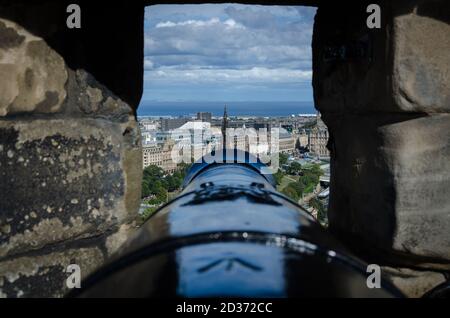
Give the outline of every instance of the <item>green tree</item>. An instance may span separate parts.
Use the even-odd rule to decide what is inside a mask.
[[[142,184],[142,196],[140,197],[147,197],[151,194],[147,183],[143,181]]]
[[[174,174],[166,177],[165,180],[167,184],[167,189],[170,193],[171,192],[175,191],[180,188],[182,183],[182,178],[178,175]]]
[[[291,163],[286,170],[287,174],[292,175],[298,175],[302,173],[302,168],[301,164],[295,161]]]
[[[282,170],[278,169],[278,171],[273,175],[275,179],[277,185],[280,185],[282,181],[282,180],[285,175]]]
[[[323,176],[323,171],[320,166],[319,164],[313,164],[308,170],[312,173],[319,176],[319,178],[322,174]]]
[[[300,198],[302,197],[304,189],[305,189],[304,185],[300,182],[292,182],[288,184],[288,188],[289,187],[295,190],[297,194],[297,197]]]
[[[287,164],[288,159],[289,157],[288,155],[283,153],[279,153],[279,165],[282,166],[286,164]]]
[[[158,197],[162,198],[163,189],[167,193],[167,182],[165,179],[165,175],[164,171],[160,168],[154,165],[150,165],[144,169],[143,174],[142,196],[145,197],[152,195],[157,196],[151,201],[159,201]],[[155,202],[151,204],[157,204]]]
[[[323,203],[316,197],[314,197],[309,201],[309,205],[314,208],[317,212],[317,219],[321,224],[326,226],[328,223],[327,212]]]
[[[319,165],[312,165],[312,166],[302,169],[301,177],[299,178],[299,182],[300,182],[306,187],[304,188],[309,190],[304,192],[309,192],[319,183],[320,179],[320,177],[323,173]]]
[[[299,179],[299,180],[305,187],[310,186],[310,185],[315,186],[318,184],[319,180],[319,176],[316,175],[312,173],[306,171]]]
[[[158,210],[158,207],[149,207],[147,208],[146,208],[143,212],[141,216],[142,220],[144,221],[146,220]]]
[[[142,191],[142,197],[155,196],[148,202],[151,204],[160,204],[166,202],[168,199],[168,192],[172,192],[176,191],[181,188],[184,179],[191,165],[182,163],[183,164],[178,165],[177,170],[172,174],[168,174],[164,172],[164,170],[157,166],[151,165],[145,168],[143,172]]]
[[[293,200],[297,202],[299,198],[299,197],[295,189],[289,185],[282,190],[283,195],[284,194]]]
[[[149,179],[150,180],[161,178],[163,177],[165,173],[164,173],[163,169],[159,167],[154,165],[149,165],[151,166],[146,167],[143,172],[143,179],[145,180]]]

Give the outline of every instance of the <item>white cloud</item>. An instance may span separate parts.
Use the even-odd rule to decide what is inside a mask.
[[[177,85],[181,83],[198,84],[209,82],[210,83],[222,83],[226,84],[233,83],[239,84],[264,82],[265,83],[290,83],[311,82],[312,71],[308,71],[285,69],[272,69],[257,67],[245,70],[225,69],[194,69],[186,70],[167,67],[164,67],[155,72],[149,71],[144,73],[144,80],[151,82],[170,83]]]
[[[147,7],[145,15],[144,80],[146,87],[164,86],[169,87],[185,87],[189,90],[190,85],[198,87],[210,85],[239,88],[257,85],[288,87],[310,87],[312,73],[311,68],[311,45],[313,18],[315,12],[313,8],[281,6],[252,6],[236,4],[214,5],[159,5]]]
[[[207,19],[187,18],[189,11],[183,10],[176,14],[172,6],[169,16],[155,15],[152,20],[151,6],[146,14],[148,22],[158,18],[163,20],[152,25],[147,25],[145,32],[145,55],[153,61],[155,67],[176,65],[183,66],[195,65],[205,67],[219,67],[242,68],[247,69],[253,67],[286,68],[311,68],[311,48],[312,20],[306,24],[295,9],[275,9],[259,6],[223,6],[222,14]],[[196,17],[196,10],[192,10],[191,16]],[[180,16],[182,11],[184,19],[177,20]],[[233,12],[233,18],[226,13]],[[275,12],[280,12],[278,17]]]
[[[156,24],[155,28],[168,28],[184,26],[201,27],[206,27],[218,25],[222,24],[223,25],[229,28],[238,28],[243,29],[244,27],[243,25],[238,23],[232,19],[227,19],[226,21],[222,22],[219,18],[215,17],[208,20],[189,20],[185,21],[175,22],[170,21],[160,22]]]
[[[144,68],[145,70],[149,70],[153,69],[154,65],[154,63],[148,58],[144,58]]]

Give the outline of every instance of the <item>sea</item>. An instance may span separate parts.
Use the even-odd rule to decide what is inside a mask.
[[[142,101],[139,106],[137,112],[139,117],[168,117],[191,116],[195,116],[197,112],[211,112],[213,116],[223,116],[224,107],[226,104],[228,116],[255,117],[282,117],[302,114],[314,114],[317,112],[313,102],[304,101],[294,102],[269,102],[265,101],[257,102],[253,101],[249,102],[171,102],[149,101]]]

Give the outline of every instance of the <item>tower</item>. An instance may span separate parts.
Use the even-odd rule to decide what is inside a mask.
[[[228,125],[227,110],[226,106],[225,104],[224,109],[222,124],[222,141],[223,149],[226,149],[226,130]]]

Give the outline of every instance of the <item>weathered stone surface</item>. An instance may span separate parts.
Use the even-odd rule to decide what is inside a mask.
[[[136,217],[140,201],[142,170],[142,158],[139,133],[134,115],[142,93],[143,13],[142,4],[118,4],[110,7],[95,3],[83,3],[83,29],[71,30],[65,25],[67,3],[54,1],[31,2],[16,0],[0,4],[0,262],[0,294],[11,296],[62,296],[61,265],[69,256],[78,263],[92,262],[92,268],[103,263],[103,255],[112,254],[134,228],[128,222]],[[28,273],[13,282],[6,280],[19,270]],[[110,23],[120,20],[120,24]],[[102,256],[97,258],[100,249]]]
[[[0,116],[4,116],[17,113],[28,112],[54,113],[59,111],[66,97],[65,84],[67,80],[67,73],[64,61],[60,55],[48,46],[44,40],[32,34],[17,24],[5,19],[0,19]]]
[[[402,6],[394,7],[393,32],[392,44],[393,48],[393,93],[396,107],[402,111],[421,112],[450,112],[450,3],[445,1],[415,1],[416,5],[412,6],[407,14],[404,13],[403,7],[411,5],[410,1]]]
[[[127,104],[118,98],[106,87],[100,83],[90,74],[83,70],[77,70],[73,75],[74,79],[70,81],[74,83],[69,86],[71,89],[71,95],[68,99],[68,110],[74,112],[79,112],[79,111],[92,117],[99,117],[111,119],[117,121],[122,121],[127,120],[128,116],[132,113],[132,108]]]
[[[444,274],[438,272],[426,271],[421,271],[413,270],[406,268],[401,268],[383,267],[382,270],[386,276],[405,296],[413,298],[418,298],[423,296],[427,292],[436,286],[446,281],[446,278]]]
[[[364,4],[344,6],[340,3],[319,8],[316,19],[313,37],[313,82],[316,105],[321,112],[338,113],[411,112],[450,112],[450,106],[450,20],[450,16],[442,12],[450,12],[450,3],[446,1],[396,1],[394,5],[385,0],[382,4],[382,24],[380,29],[368,29],[366,25]],[[328,50],[343,48],[349,52],[356,46],[365,47],[365,55],[357,58],[350,53],[344,58],[326,59]]]
[[[136,232],[137,226],[134,222],[130,223],[121,225],[117,231],[113,234],[107,237],[105,241],[105,244],[107,255],[110,256],[119,251],[119,250],[128,239]]]
[[[366,7],[362,1],[360,5],[331,2],[318,8],[315,19],[312,44],[313,56],[313,82],[315,105],[322,113],[362,113],[384,111],[391,111],[393,102],[391,95],[392,80],[388,74],[391,72],[391,63],[388,57],[390,36],[386,18],[387,8],[382,8],[383,14],[381,29],[368,29],[366,25]],[[358,57],[356,48],[361,48],[362,53]],[[338,57],[333,57],[334,53]]]
[[[75,249],[67,249],[63,251],[40,255],[27,256],[5,261],[0,261],[0,297],[8,297],[12,298],[21,297],[61,297],[70,290],[66,286],[66,281],[70,274],[65,272],[69,264],[76,264],[80,266],[80,273],[82,279],[88,276],[92,271],[101,266],[104,261],[104,256],[101,250],[95,247],[84,247]]]
[[[139,206],[140,192],[139,185],[134,185],[141,177],[141,165],[139,139],[134,118],[130,118],[130,122],[114,123],[99,119],[63,119],[23,121],[0,121],[0,192],[2,196],[0,203],[0,258],[22,253],[69,240],[95,236],[111,230],[135,217]]]
[[[362,255],[378,262],[429,269],[450,269],[450,187],[450,97],[450,3],[446,1],[400,1],[393,2],[381,1],[382,29],[367,29],[365,4],[342,6],[338,3],[319,7],[315,22],[313,40],[313,81],[315,102],[330,130],[331,164],[332,169],[329,214],[330,229]],[[346,48],[345,55],[330,58],[329,52],[337,48]],[[355,45],[365,53],[354,51]]]
[[[339,233],[354,236],[362,240],[353,240],[352,244],[371,245],[386,252],[398,253],[397,262],[404,263],[412,262],[425,267],[437,260],[446,260],[446,264],[436,266],[450,269],[450,235],[450,197],[447,192],[450,187],[450,140],[445,132],[450,130],[450,114],[436,114],[431,116],[380,114],[378,115],[350,115],[340,116],[326,115],[322,117],[329,127],[333,140],[333,159],[331,165],[332,172],[329,214],[330,228]]]

